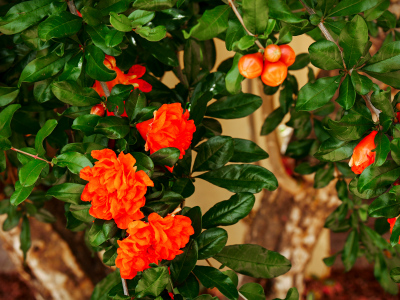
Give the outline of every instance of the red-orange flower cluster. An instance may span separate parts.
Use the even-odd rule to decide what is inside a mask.
[[[80,171],[80,177],[90,182],[85,187],[81,197],[83,201],[91,202],[90,214],[96,218],[108,220],[114,219],[118,227],[122,229],[126,229],[129,223],[144,217],[143,213],[139,209],[145,205],[145,195],[148,186],[155,186],[144,170],[136,171],[137,167],[134,167],[136,160],[130,153],[125,155],[122,151],[117,158],[115,152],[109,149],[102,150],[93,150],[91,153],[92,157],[98,160],[93,167],[86,167]]]
[[[125,240],[118,241],[119,247],[117,251],[118,255],[116,259],[116,266],[120,269],[121,277],[127,279],[131,279],[135,277],[138,271],[142,271],[148,268],[150,263],[157,263],[162,260],[173,260],[175,257],[183,252],[181,249],[188,243],[190,235],[194,233],[190,218],[179,215],[174,216],[170,215],[164,218],[155,213],[151,213],[148,218],[148,223],[141,221],[135,221],[129,224],[127,231],[129,235]]]
[[[139,132],[146,142],[145,146],[145,150],[150,152],[151,154],[163,148],[172,147],[176,148],[180,150],[180,159],[181,159],[190,145],[193,137],[193,134],[196,130],[193,120],[189,120],[189,113],[186,109],[184,113],[180,103],[175,103],[171,104],[163,104],[158,110],[154,112],[154,118],[136,125]]]
[[[366,168],[370,165],[375,162],[376,152],[371,151],[377,148],[374,141],[377,131],[373,131],[363,139],[360,142],[353,150],[353,154],[350,160],[349,165],[352,171],[356,174],[361,174],[364,170]]]

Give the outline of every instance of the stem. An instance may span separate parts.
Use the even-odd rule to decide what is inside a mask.
[[[129,296],[129,294],[126,280],[125,279],[121,277],[122,284],[124,293],[124,295]]]
[[[206,259],[206,261],[209,265],[210,267],[214,267],[213,266],[209,260],[210,259]]]
[[[255,37],[256,35],[250,32],[247,28],[244,23],[244,21],[242,17],[234,4],[234,0],[228,0],[229,4],[237,17],[239,21],[245,30],[248,35],[253,36]],[[260,42],[260,41],[256,39],[255,42],[258,47],[262,50],[264,50],[264,48]]]
[[[101,81],[100,80],[100,84],[103,90],[106,97],[107,99],[110,95],[110,92],[106,83]]]
[[[73,1],[74,0],[68,0],[67,2],[70,12],[75,15],[78,15],[76,7]]]
[[[318,25],[322,33],[325,37],[328,40],[335,43],[338,47],[339,50],[341,54],[343,64],[346,70],[346,67],[344,59],[344,54],[342,49],[334,39],[322,22],[321,21]],[[380,111],[372,104],[370,100],[370,96],[368,94],[364,96],[362,96],[365,101],[370,107],[371,112],[375,113],[378,119],[379,119],[379,117]],[[310,15],[316,14],[315,13],[315,11],[311,8],[306,5],[302,0],[299,0],[304,7]],[[347,73],[351,74],[351,70]]]
[[[34,155],[23,151],[15,148],[13,147],[11,147],[11,151],[12,150],[31,157],[35,159],[37,159],[45,162],[52,166],[54,165],[51,162],[39,157],[37,156],[39,155]]]

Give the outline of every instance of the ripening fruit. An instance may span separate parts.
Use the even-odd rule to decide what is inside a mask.
[[[92,114],[97,115],[102,117],[103,115],[104,117],[105,109],[104,104],[98,104],[94,106],[91,109],[90,114]]]
[[[287,76],[287,67],[284,63],[280,61],[272,63],[267,61],[265,61],[263,70],[261,76],[263,83],[269,86],[274,87],[279,85],[283,83],[283,82]]]
[[[295,55],[296,57],[294,50],[288,45],[280,45],[281,55],[280,61],[284,63],[287,67],[291,66],[295,61]]]
[[[397,103],[396,105],[396,109],[400,111],[400,103]]]
[[[239,70],[240,74],[246,78],[252,79],[260,76],[262,72],[263,68],[263,56],[261,53],[257,52],[257,53],[250,54],[244,55],[244,56],[240,58],[238,65]]]
[[[264,55],[265,60],[269,61],[270,62],[278,62],[281,57],[281,51],[280,47],[274,44],[270,44],[265,48]]]

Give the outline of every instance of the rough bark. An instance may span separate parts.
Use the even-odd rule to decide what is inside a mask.
[[[51,225],[39,222],[31,217],[30,222],[31,227],[32,247],[28,253],[26,262],[24,264],[20,247],[19,236],[20,232],[18,227],[8,232],[0,231],[0,238],[3,242],[3,246],[9,254],[21,277],[34,289],[37,299],[56,300],[85,299],[89,299],[93,289],[93,284],[77,262],[74,255],[68,245],[53,229]],[[4,222],[6,216],[0,216],[0,225]]]

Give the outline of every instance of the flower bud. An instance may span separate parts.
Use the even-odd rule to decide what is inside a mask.
[[[375,160],[376,152],[372,152],[376,147],[374,140],[377,133],[377,131],[373,131],[363,139],[360,142],[353,151],[353,154],[350,160],[349,165],[355,174],[361,174],[365,168],[372,164]]]
[[[94,105],[91,109],[90,114],[92,114],[97,115],[102,117],[103,115],[104,117],[105,109],[104,104],[96,104],[98,105]]]

